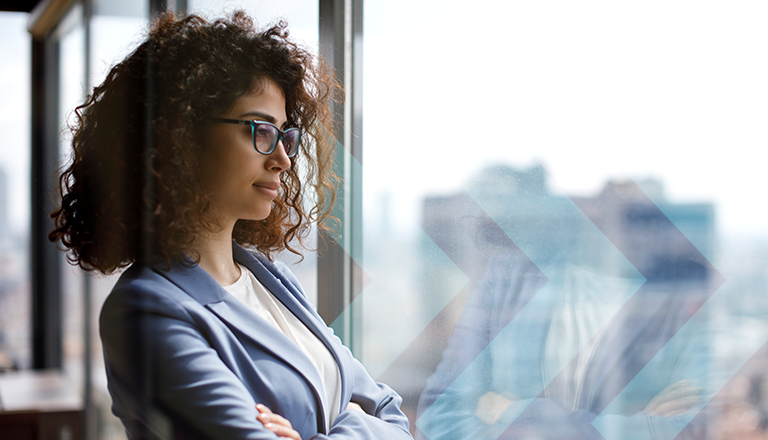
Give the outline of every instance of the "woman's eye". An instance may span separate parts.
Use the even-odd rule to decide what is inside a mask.
[[[270,128],[264,127],[258,127],[256,130],[256,136],[259,138],[266,138],[270,136],[271,130],[268,129]]]

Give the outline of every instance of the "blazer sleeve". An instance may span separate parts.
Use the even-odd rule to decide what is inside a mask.
[[[350,352],[342,346],[352,362],[352,394],[351,401],[359,404],[366,414],[353,410],[346,410],[341,412],[331,427],[327,436],[320,434],[312,439],[322,439],[341,440],[345,439],[396,440],[408,440],[412,438],[408,428],[408,419],[400,409],[402,399],[396,392],[386,385],[375,382],[370,376],[360,362],[353,358]]]
[[[256,418],[255,401],[244,385],[224,364],[184,308],[168,296],[135,282],[116,288],[105,303],[100,316],[100,329],[114,413],[121,418],[131,438],[167,438],[180,436],[186,438],[250,439],[277,439],[276,435],[265,428]]]

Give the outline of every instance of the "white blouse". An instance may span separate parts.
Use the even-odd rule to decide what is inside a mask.
[[[311,361],[319,373],[323,388],[321,392],[326,420],[326,426],[331,426],[339,413],[341,394],[341,381],[339,369],[334,357],[324,344],[288,309],[267,290],[245,266],[238,264],[241,271],[241,277],[233,284],[223,288],[264,319],[282,332],[300,348]]]

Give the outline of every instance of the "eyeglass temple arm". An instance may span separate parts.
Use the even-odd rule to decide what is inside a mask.
[[[244,125],[248,125],[253,126],[254,121],[248,120],[229,119],[227,118],[212,118],[211,121],[214,122],[228,123],[233,124]]]

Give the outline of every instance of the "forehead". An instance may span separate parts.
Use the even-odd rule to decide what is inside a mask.
[[[277,83],[270,79],[263,79],[254,81],[249,91],[236,100],[229,114],[236,117],[246,117],[250,115],[258,116],[262,114],[270,116],[276,120],[281,124],[286,121],[286,106],[285,95],[283,91]]]

